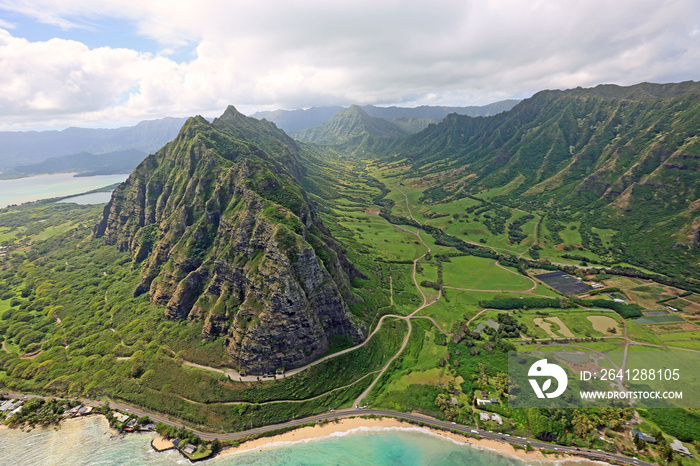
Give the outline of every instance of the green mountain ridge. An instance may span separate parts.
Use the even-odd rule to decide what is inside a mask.
[[[700,123],[700,83],[688,82],[668,85],[644,84],[627,87],[609,85],[565,91],[543,91],[517,105],[510,111],[491,117],[473,118],[452,114],[441,123],[395,143],[385,153],[410,168],[409,179],[441,179],[440,183],[427,189],[423,198],[428,202],[446,201],[498,190],[497,200],[512,206],[553,212],[564,211],[598,227],[622,229],[628,256],[648,256],[639,245],[647,243],[641,237],[653,238],[664,250],[642,261],[651,267],[678,261],[695,267],[700,234],[697,208],[700,192],[697,173],[700,165],[700,141],[696,135]]]
[[[395,106],[383,107],[371,105],[360,106],[369,116],[384,119],[399,125],[410,132],[416,132],[426,127],[429,122],[438,122],[451,112],[471,116],[488,116],[509,110],[520,101],[511,99],[480,106],[452,107],[440,106],[399,107]],[[307,109],[264,111],[257,112],[250,116],[259,119],[266,119],[273,122],[280,128],[289,133],[303,130],[323,124],[344,107],[338,106],[327,106],[325,107],[312,107]],[[403,121],[411,121],[411,126],[402,126]]]
[[[271,123],[245,117],[230,106],[223,115],[210,123],[200,117],[188,119],[176,139],[140,164],[125,183],[116,189],[94,233],[107,243],[132,252],[135,266],[142,266],[142,278],[134,295],[148,292],[152,301],[165,306],[167,316],[174,319],[204,320],[203,337],[226,335],[225,345],[236,366],[253,373],[272,372],[279,368],[291,368],[313,360],[326,351],[332,338],[339,337],[355,342],[362,340],[363,327],[349,313],[345,300],[354,299],[348,285],[350,278],[359,274],[347,260],[310,204],[293,176],[304,172],[296,158],[297,144]]]
[[[354,105],[336,113],[331,119],[319,126],[296,132],[291,135],[300,141],[326,145],[334,145],[346,143],[356,143],[368,136],[376,138],[396,138],[404,136],[408,133],[395,124],[380,118],[370,117],[360,106]]]
[[[651,355],[650,349],[674,352],[691,367],[683,368],[683,391],[696,392],[688,350],[698,352],[700,301],[700,186],[698,182],[700,82],[542,91],[502,114],[476,118],[452,114],[412,136],[356,107],[344,111],[313,136],[325,144],[294,140],[272,122],[246,117],[231,106],[211,123],[200,116],[188,119],[174,140],[141,162],[104,207],[42,202],[0,209],[0,388],[9,391],[114,400],[210,433],[243,431],[358,405],[433,416],[447,422],[535,439],[638,459],[650,464],[698,464],[693,458],[681,458],[668,447],[673,438],[682,440],[697,458],[700,426],[696,409],[677,404],[605,404],[569,409],[557,404],[516,408],[529,386],[509,387],[508,352],[589,351],[593,354]],[[578,358],[562,358],[572,390],[611,389],[603,380],[585,381],[577,377]],[[541,276],[546,272],[567,273],[594,286],[575,293]],[[634,441],[628,429],[633,418],[637,428],[657,438],[655,446]],[[481,419],[481,410],[500,414],[501,421]],[[475,398],[498,398],[499,403],[480,407]],[[287,372],[270,377],[255,377],[281,369]],[[31,423],[39,414],[34,411],[25,413]]]

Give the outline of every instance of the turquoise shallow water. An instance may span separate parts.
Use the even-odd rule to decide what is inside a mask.
[[[51,175],[43,175],[11,180],[0,180],[0,208],[10,205],[50,198],[82,193],[123,181],[127,178],[129,174],[101,175],[85,177],[75,177],[71,174],[53,174]]]
[[[212,464],[223,465],[372,465],[481,465],[498,466],[523,465],[517,460],[482,451],[425,433],[406,430],[384,430],[368,430],[352,432],[346,435],[307,442],[298,442],[285,447],[269,448],[261,451],[225,456],[218,460],[212,461]]]
[[[519,460],[472,448],[417,429],[369,429],[365,428],[320,439],[292,443],[273,445],[252,451],[224,455],[198,464],[205,466],[260,465],[270,466],[283,465],[438,465],[511,466],[528,464]],[[121,436],[108,429],[106,420],[99,415],[85,419],[65,422],[60,428],[39,428],[26,432],[4,428],[0,429],[0,466],[73,465],[186,465],[191,463],[174,451],[157,453],[149,446],[154,434],[133,434]],[[583,464],[570,461],[557,464]]]

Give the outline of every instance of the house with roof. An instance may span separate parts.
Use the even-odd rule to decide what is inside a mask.
[[[678,453],[685,456],[691,457],[693,456],[690,452],[687,447],[684,446],[680,440],[676,439],[674,439],[674,440],[670,445],[674,452]]]
[[[127,421],[128,420],[130,416],[125,414],[119,413],[115,416],[115,418],[119,423],[123,423]]]
[[[5,402],[0,405],[0,412],[9,412],[14,410],[19,407],[21,407],[23,403],[22,400],[17,400],[13,399]]]
[[[188,443],[183,449],[183,450],[186,454],[191,455],[197,450],[197,447],[194,445],[190,443]]]
[[[6,418],[6,419],[10,419],[11,418],[20,412],[22,408],[21,404],[20,406],[17,406],[16,408],[9,412]]]
[[[478,334],[484,331],[486,327],[490,327],[496,331],[500,328],[500,324],[496,322],[491,319],[487,319],[487,320],[478,324],[475,330]]]
[[[496,423],[500,425],[503,424],[503,420],[502,420],[501,416],[495,413],[492,413],[491,416],[491,420],[495,421]]]
[[[630,433],[632,437],[638,436],[639,439],[651,444],[655,444],[657,443],[656,439],[652,436],[635,429],[632,429]]]
[[[483,412],[479,412],[480,420],[485,422],[490,420],[490,417],[488,413]]]
[[[481,399],[477,398],[476,400],[477,406],[487,406],[492,404],[491,400],[489,399]]]

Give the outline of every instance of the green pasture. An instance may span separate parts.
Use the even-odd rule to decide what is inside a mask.
[[[561,294],[549,288],[543,284],[539,282],[538,281],[536,288],[531,292],[536,295],[541,295],[551,297],[558,297],[562,296]]]
[[[686,307],[690,305],[690,303],[684,299],[679,298],[663,303],[667,306],[671,306],[675,308],[683,310]]]
[[[455,248],[450,247],[441,245],[437,245],[433,236],[422,230],[421,229],[420,234],[423,241],[429,248],[430,246],[432,256],[439,254],[453,254],[457,252]]]
[[[693,331],[678,331],[663,333],[657,335],[658,339],[663,342],[663,344],[674,347],[690,349],[700,351],[700,329]]]
[[[628,331],[628,336],[631,340],[643,343],[648,343],[660,345],[664,344],[656,335],[646,328],[633,320],[626,320],[625,323],[627,327]]]
[[[478,197],[484,199],[489,200],[495,197],[508,194],[519,187],[525,180],[525,176],[521,174],[505,185],[500,187],[490,189],[486,191],[479,194]]]
[[[443,329],[449,332],[452,330],[455,324],[464,320],[468,320],[475,316],[482,308],[478,304],[480,300],[494,299],[497,295],[496,293],[474,292],[469,292],[447,289],[444,292],[447,297],[443,296],[439,301],[422,310],[419,315],[429,316],[435,319]]]
[[[518,273],[513,269],[506,270],[496,265],[495,260],[491,259],[473,256],[461,256],[451,258],[450,262],[443,263],[443,285],[468,289],[510,291],[527,291],[534,285],[532,281]]]
[[[604,246],[609,247],[612,243],[613,239],[617,233],[617,231],[612,229],[604,229],[593,227],[591,227],[591,231],[599,236],[603,242]]]
[[[348,221],[344,220],[337,222],[352,233],[353,240],[373,251],[374,254],[388,260],[412,260],[423,255],[427,251],[415,235],[389,224],[381,217],[369,215],[364,215]]]

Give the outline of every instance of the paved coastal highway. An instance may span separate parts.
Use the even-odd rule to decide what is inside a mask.
[[[651,464],[628,457],[589,449],[565,446],[510,436],[505,434],[486,431],[468,426],[443,421],[424,415],[377,409],[350,408],[320,414],[290,421],[279,424],[265,426],[238,432],[228,433],[214,433],[202,431],[188,426],[184,426],[206,440],[232,440],[284,428],[298,426],[308,423],[354,416],[373,415],[405,419],[416,422],[421,422],[429,426],[439,427],[485,438],[523,446],[528,443],[534,448],[558,451],[564,453],[569,453],[588,459],[607,462],[614,461],[621,463],[636,465],[651,466]],[[154,413],[147,412],[132,406],[109,400],[111,408],[133,413],[139,416],[149,416],[151,420],[182,428],[183,424]],[[14,398],[50,398],[33,395],[28,395],[17,393],[8,393],[7,396]],[[81,400],[87,406],[100,407],[102,402],[91,400]]]

